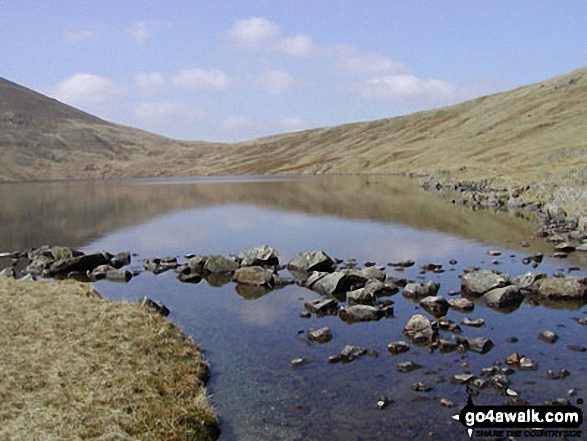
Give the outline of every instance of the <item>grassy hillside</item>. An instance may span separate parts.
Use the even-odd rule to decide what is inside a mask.
[[[230,145],[178,142],[137,130],[108,123],[9,82],[0,79],[0,149],[5,152],[0,159],[0,178],[7,180],[79,177],[150,176],[220,174],[336,173],[431,173],[437,170],[447,170],[463,178],[510,176],[522,181],[584,176],[587,162],[587,67],[562,76],[510,91],[476,99],[452,106],[394,118],[290,133]]]

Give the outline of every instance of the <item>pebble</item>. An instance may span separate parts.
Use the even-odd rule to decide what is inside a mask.
[[[396,368],[399,372],[406,373],[410,372],[414,370],[422,368],[423,366],[419,364],[410,361],[406,361],[406,362],[397,363]]]
[[[462,374],[457,374],[452,376],[451,381],[452,382],[458,384],[465,384],[471,381],[475,378],[473,374],[469,373],[464,373]]]
[[[559,338],[559,336],[555,333],[551,331],[547,330],[540,332],[538,338],[541,340],[551,344],[556,342]]]
[[[579,352],[586,352],[587,350],[587,348],[583,346],[571,344],[566,346],[567,348],[568,349]]]
[[[454,403],[451,401],[447,399],[444,398],[440,400],[441,405],[444,407],[450,408],[454,407]]]
[[[417,382],[412,385],[412,389],[415,391],[420,392],[427,392],[432,390],[432,387],[426,384],[421,382]]]
[[[513,336],[506,338],[507,343],[508,342],[511,343],[515,343],[519,341],[517,337]]]
[[[393,400],[385,396],[380,396],[377,400],[376,407],[377,409],[382,410],[384,409],[394,402]]]
[[[480,327],[484,325],[484,320],[483,318],[473,319],[468,318],[470,317],[466,317],[461,320],[461,324],[466,326],[475,327]]]
[[[290,361],[290,365],[293,367],[300,367],[304,366],[313,362],[314,360],[309,359],[304,357],[299,357],[301,358],[296,358]]]
[[[395,355],[407,352],[410,348],[408,344],[404,341],[397,341],[389,343],[387,347],[390,354]]]
[[[501,254],[501,252],[496,250],[490,250],[486,253],[491,256],[500,256]]]

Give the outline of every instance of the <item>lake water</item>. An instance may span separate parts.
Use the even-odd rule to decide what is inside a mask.
[[[488,336],[496,346],[485,355],[470,352],[434,353],[415,347],[403,355],[391,356],[385,348],[390,341],[403,340],[402,329],[413,313],[428,314],[399,293],[389,298],[394,302],[395,316],[375,322],[347,324],[335,316],[300,318],[305,302],[321,296],[295,284],[254,299],[239,294],[232,282],[217,288],[206,283],[183,284],[170,271],[157,275],[144,271],[126,284],[97,282],[97,290],[106,297],[133,302],[145,295],[170,307],[170,318],[204,348],[213,374],[208,388],[221,419],[223,440],[290,440],[469,439],[462,425],[451,419],[467,402],[466,388],[450,383],[451,376],[468,370],[479,376],[480,370],[517,352],[527,355],[539,365],[537,371],[518,371],[510,377],[512,389],[531,404],[542,404],[545,400],[566,397],[574,403],[587,392],[587,354],[566,349],[568,344],[585,345],[587,328],[575,322],[587,312],[583,304],[567,309],[525,303],[508,315],[477,304],[473,312],[465,314],[450,310],[447,316],[458,323],[465,317],[486,319],[483,328],[462,327],[464,336]],[[360,267],[368,260],[384,267],[388,276],[423,282],[431,280],[440,283],[439,296],[460,289],[459,275],[469,266],[496,269],[516,276],[531,270],[521,259],[540,251],[547,255],[537,269],[550,275],[579,266],[572,274],[586,276],[584,259],[576,254],[565,260],[548,258],[552,247],[532,235],[538,227],[507,213],[476,212],[452,205],[418,189],[415,182],[404,177],[374,176],[203,178],[114,180],[110,181],[9,184],[0,185],[0,251],[21,250],[46,243],[73,246],[85,251],[136,252],[130,269],[142,270],[142,258],[174,256],[183,261],[185,253],[230,255],[264,243],[278,249],[283,264],[299,251],[324,250],[331,258],[355,259]],[[347,343],[378,351],[379,357],[365,357],[348,364],[330,364],[327,357],[339,353]],[[332,330],[333,340],[323,345],[307,342],[305,331],[325,326]],[[489,387],[476,398],[475,404],[497,404],[507,398]],[[425,367],[410,373],[398,373],[395,365],[408,359]],[[561,337],[554,345],[538,340],[537,333],[550,328]],[[567,368],[572,374],[563,380],[547,379],[546,370]],[[445,273],[420,272],[422,263],[442,264]],[[417,263],[401,272],[386,263],[412,259]],[[290,360],[304,356],[315,362],[299,368],[290,367]],[[395,402],[383,410],[376,409],[377,398],[383,394]],[[430,392],[415,392],[411,386],[419,380],[433,386]],[[454,401],[454,408],[441,407],[441,398]],[[489,249],[502,251],[499,257],[488,256]],[[569,398],[567,390],[578,389],[579,395]],[[517,344],[505,341],[509,336],[517,336]]]

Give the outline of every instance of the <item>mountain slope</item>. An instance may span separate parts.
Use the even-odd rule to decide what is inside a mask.
[[[175,141],[138,130],[106,122],[0,78],[0,175],[0,179],[26,179],[219,174],[336,173],[432,173],[437,170],[446,170],[464,178],[475,179],[508,175],[522,180],[555,177],[587,178],[587,67],[536,84],[442,108],[389,119],[295,132],[230,145]]]

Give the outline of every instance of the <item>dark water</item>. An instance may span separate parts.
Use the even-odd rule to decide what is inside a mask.
[[[350,325],[335,317],[300,319],[306,301],[321,297],[295,284],[254,299],[241,297],[232,283],[216,288],[203,281],[196,285],[180,283],[171,271],[156,276],[145,271],[125,285],[99,281],[97,288],[105,297],[133,301],[145,295],[164,302],[171,310],[170,318],[204,347],[213,373],[209,388],[222,422],[222,440],[273,440],[468,439],[464,428],[450,417],[459,411],[468,398],[464,387],[449,383],[450,376],[469,370],[475,373],[517,351],[530,357],[538,364],[538,371],[518,371],[509,378],[520,397],[534,404],[567,395],[569,388],[580,391],[571,401],[587,396],[587,353],[571,352],[565,345],[586,343],[587,328],[572,319],[585,316],[587,308],[581,305],[563,309],[525,303],[508,315],[477,305],[473,312],[465,314],[450,310],[447,317],[459,323],[463,317],[485,318],[484,328],[463,328],[463,335],[491,337],[496,346],[485,355],[470,352],[442,354],[413,347],[408,353],[391,357],[385,349],[389,342],[403,339],[402,328],[414,313],[428,314],[400,294],[393,295],[395,317],[373,322]],[[498,269],[514,277],[529,270],[521,258],[536,252],[551,253],[551,247],[531,236],[538,227],[511,215],[469,211],[446,203],[418,190],[413,181],[395,177],[375,176],[366,177],[337,176],[307,178],[132,180],[89,183],[74,182],[50,184],[0,185],[0,250],[15,250],[46,243],[71,245],[89,252],[99,250],[137,252],[131,267],[140,270],[142,257],[182,256],[187,253],[227,255],[266,243],[278,249],[283,264],[297,252],[321,249],[334,258],[372,261],[380,265],[413,258],[417,265],[402,272],[386,266],[387,275],[419,281],[439,281],[442,296],[460,288],[459,276],[467,265]],[[364,357],[347,365],[327,363],[328,356],[336,354],[348,343],[379,351],[379,358]],[[548,274],[574,266],[582,268],[573,274],[586,275],[584,262],[577,256],[565,260],[545,258],[537,269]],[[310,344],[304,339],[307,328],[330,327],[335,338],[325,345]],[[476,404],[499,404],[506,398],[490,387],[476,397]],[[395,365],[409,359],[425,367],[408,374],[397,372]],[[536,339],[539,332],[550,328],[561,337],[554,345]],[[420,273],[420,264],[427,262],[442,264],[445,273]],[[549,380],[546,375],[548,368],[557,371],[564,367],[572,374],[563,380]],[[378,396],[386,395],[395,402],[383,411],[375,409]],[[315,361],[301,368],[291,368],[290,360],[303,356]],[[430,392],[414,392],[411,385],[419,380],[434,387]],[[441,397],[454,401],[454,409],[440,406]],[[489,257],[489,249],[503,252],[500,257]],[[517,336],[518,343],[505,342],[508,336]],[[528,249],[518,245],[523,239],[531,243]]]

